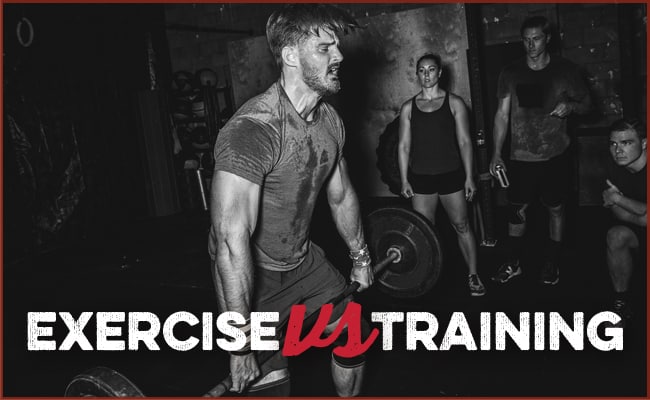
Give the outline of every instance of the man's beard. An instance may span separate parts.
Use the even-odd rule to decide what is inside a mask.
[[[322,78],[318,76],[318,71],[305,61],[301,60],[303,72],[303,79],[306,85],[320,96],[323,97],[337,93],[340,89],[340,81],[337,79],[326,81],[326,78]],[[329,73],[329,71],[332,66],[327,68]],[[338,67],[338,63],[334,65]]]

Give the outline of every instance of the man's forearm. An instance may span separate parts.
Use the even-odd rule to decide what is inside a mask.
[[[330,204],[332,215],[338,231],[350,250],[360,250],[365,244],[360,208],[356,193],[352,189],[348,189],[341,202]]]
[[[639,226],[643,227],[647,226],[647,218],[646,214],[640,215],[632,213],[625,209],[615,204],[610,208],[617,219],[626,222]]]
[[[234,243],[223,241],[217,245],[217,255],[213,265],[216,289],[220,311],[232,311],[237,312],[246,317],[250,315],[253,289],[253,269],[252,258],[249,246],[248,241],[239,240]]]
[[[508,116],[501,115],[503,113],[498,112],[495,117],[494,125],[493,134],[494,145],[493,154],[500,157],[502,153],[503,143],[504,145],[509,120]]]
[[[630,198],[623,195],[619,196],[616,196],[616,199],[614,203],[616,205],[630,213],[639,216],[644,216],[647,212],[647,204]]]

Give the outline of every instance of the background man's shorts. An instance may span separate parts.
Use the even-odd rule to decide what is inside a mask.
[[[529,204],[539,197],[544,205],[548,207],[555,207],[565,202],[571,176],[571,170],[569,160],[569,152],[567,151],[558,156],[545,161],[532,162],[514,161],[510,161],[507,172],[510,183],[508,190],[508,198],[510,203],[519,205],[524,204]]]
[[[291,307],[295,304],[304,304],[306,308],[305,317],[344,291],[347,284],[346,280],[339,272],[325,257],[323,250],[312,242],[304,261],[298,267],[286,272],[271,271],[256,267],[255,274],[254,311],[267,312],[279,312],[279,324],[288,319]],[[288,367],[287,359],[277,352],[262,372],[267,372]],[[335,308],[330,322],[336,321],[341,315],[347,302],[343,302]]]

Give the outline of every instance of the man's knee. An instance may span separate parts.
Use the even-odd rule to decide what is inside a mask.
[[[560,205],[552,206],[547,206],[547,207],[549,214],[552,218],[559,218],[563,217],[565,208],[563,204],[558,204]]]
[[[508,207],[508,220],[509,224],[514,225],[520,225],[525,224],[526,220],[526,212],[527,204],[514,204],[510,203]]]
[[[353,357],[345,357],[335,354],[334,351],[337,347],[344,347],[348,344],[349,332],[348,334],[349,327],[345,326],[333,343],[332,348],[332,361],[342,368],[355,368],[364,365],[365,361],[365,356],[363,353]],[[363,344],[367,340],[371,333],[371,328],[365,318],[361,317],[360,322],[360,340]],[[328,326],[329,329],[333,330],[338,322],[338,320]]]
[[[288,397],[290,394],[290,375],[288,369],[284,368],[285,369],[271,371],[252,385],[247,392],[247,396],[256,397]]]
[[[610,228],[607,233],[606,237],[607,245],[608,249],[616,251],[635,247],[636,241],[636,237],[634,233],[627,227],[618,225]]]
[[[362,388],[365,369],[365,365],[361,365],[353,368],[342,368],[332,360],[331,369],[332,367],[332,375],[334,382],[337,395],[341,397],[350,397],[359,396]]]

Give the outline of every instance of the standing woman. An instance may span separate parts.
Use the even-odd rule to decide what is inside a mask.
[[[401,193],[404,197],[412,199],[413,208],[425,216],[435,225],[435,216],[438,204],[441,202],[457,234],[459,246],[464,259],[469,268],[469,287],[471,296],[482,296],[487,292],[477,273],[477,248],[475,238],[469,224],[467,202],[471,201],[476,191],[476,187],[473,180],[473,154],[467,108],[460,97],[441,88],[438,83],[442,73],[440,56],[432,54],[425,54],[417,62],[417,75],[421,88],[420,92],[402,105],[400,117],[398,156],[402,186]]]

